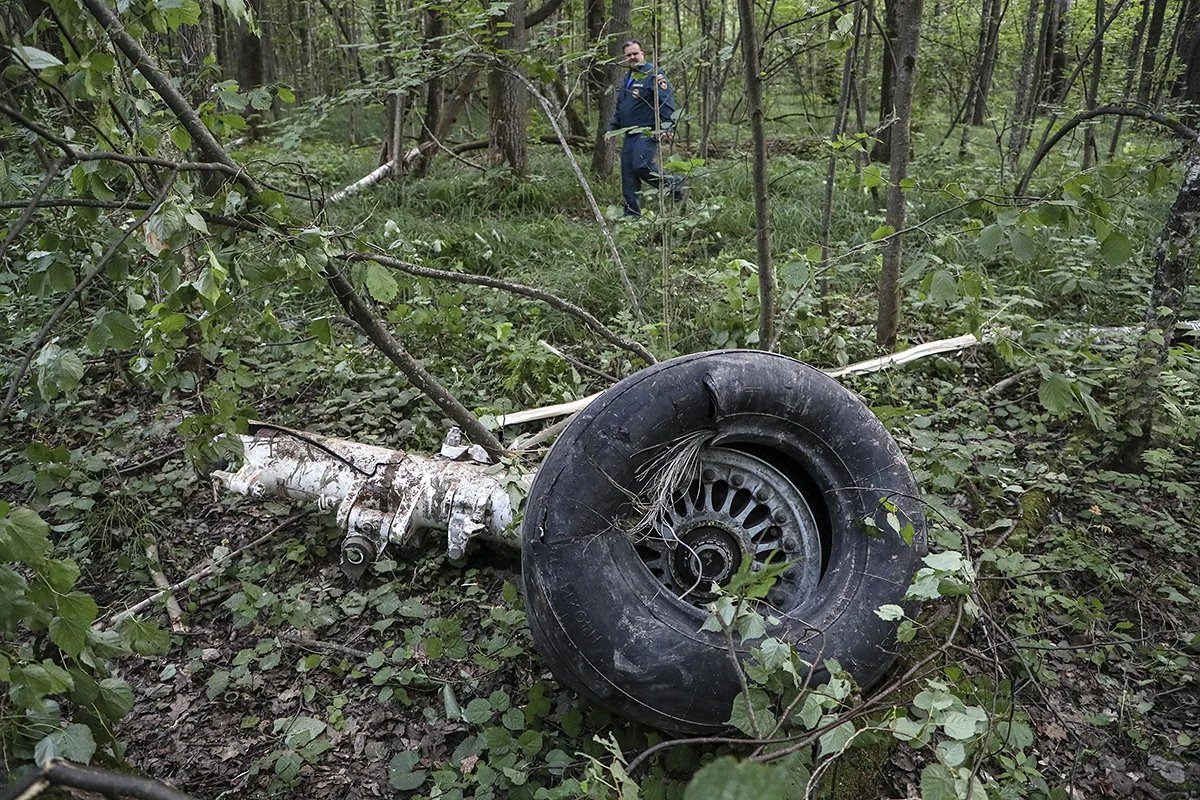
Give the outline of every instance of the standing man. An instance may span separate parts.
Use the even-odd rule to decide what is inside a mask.
[[[683,177],[664,174],[657,163],[659,140],[673,136],[675,107],[673,90],[662,72],[646,60],[640,41],[631,40],[624,43],[623,52],[628,71],[619,87],[615,113],[608,126],[610,132],[625,130],[621,154],[622,190],[626,217],[640,217],[640,206],[637,193],[642,183],[665,188],[677,202],[684,199]]]

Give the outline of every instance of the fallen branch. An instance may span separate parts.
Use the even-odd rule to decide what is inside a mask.
[[[917,360],[932,355],[955,352],[972,347],[980,343],[980,338],[973,334],[966,335],[921,344],[900,352],[877,358],[863,361],[837,369],[823,370],[831,377],[836,378],[851,374],[869,373]]]
[[[832,377],[841,377],[846,375],[873,372],[936,354],[959,351],[977,345],[981,340],[973,334],[967,334],[962,336],[921,344],[902,352],[861,362],[833,370],[823,370]],[[497,416],[497,424],[501,427],[520,424],[575,413],[582,410],[601,394],[596,393],[578,400]]]
[[[153,779],[100,768],[75,764],[63,759],[55,758],[48,761],[40,771],[30,773],[23,779],[7,787],[1,796],[5,800],[28,800],[39,795],[51,786],[58,786],[100,794],[106,797],[128,797],[140,800],[192,800],[189,796],[164,783]]]
[[[1082,123],[1101,116],[1111,116],[1132,117],[1154,122],[1171,130],[1185,140],[1193,144],[1200,143],[1200,132],[1164,115],[1135,107],[1117,106],[1104,106],[1082,112],[1068,121],[1052,136],[1039,147],[1018,184],[1014,193],[1018,197],[1024,195],[1034,172],[1044,158],[1055,145]]]
[[[434,137],[430,141],[410,149],[403,155],[403,164],[410,164],[429,149],[440,149],[470,167],[479,170],[484,170],[481,166],[460,157],[462,153],[485,149],[490,143],[486,140],[474,141],[450,147],[443,144]],[[329,196],[327,204],[337,203],[362,191],[380,182],[390,174],[399,172],[400,164],[399,159],[393,159],[380,166],[364,177],[346,186]],[[558,143],[557,137],[549,136],[542,136],[531,139],[535,143]],[[571,143],[579,145],[580,141],[576,138],[570,138]]]
[[[362,650],[330,642],[312,639],[294,634],[284,633],[279,635],[280,641],[297,646],[307,648],[318,651],[336,653],[351,656],[363,660],[369,658],[371,654]]]
[[[642,345],[619,336],[588,311],[555,295],[534,287],[482,275],[446,271],[420,266],[381,254],[371,254],[354,251],[345,251],[338,256],[348,261],[371,261],[403,271],[414,276],[484,286],[539,300],[578,319],[611,343],[635,355],[649,365],[657,363],[657,359]]]
[[[483,447],[493,459],[498,459],[505,451],[503,444],[434,376],[396,340],[359,296],[348,279],[330,262],[323,273],[338,302],[375,346],[381,352],[398,367],[412,385],[428,397],[459,426],[471,441]]]
[[[152,537],[144,547],[148,562],[148,570],[152,580],[159,589],[166,594],[166,610],[173,632],[178,633],[186,632],[187,628],[182,619],[182,611],[176,598],[171,592],[171,586],[163,573],[157,543]]]
[[[181,581],[163,589],[120,612],[97,621],[94,625],[94,629],[99,630],[116,626],[125,619],[141,612],[165,596],[172,595],[210,576],[234,558],[266,542],[279,532],[312,515],[314,511],[307,511],[292,516],[274,527],[253,541],[214,560],[205,567]]]
[[[398,169],[398,162],[394,159],[380,166],[364,177],[344,187],[328,197],[326,204],[336,203],[354,195],[371,186],[378,183]]]

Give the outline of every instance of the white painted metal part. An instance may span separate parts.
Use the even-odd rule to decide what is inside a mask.
[[[472,460],[459,461],[443,455],[428,457],[313,434],[261,423],[251,423],[251,435],[238,436],[244,452],[244,464],[237,472],[217,471],[212,474],[215,486],[254,497],[283,497],[313,502],[322,510],[337,509],[336,520],[348,533],[343,549],[343,569],[365,568],[389,543],[397,544],[427,530],[446,532],[449,556],[462,557],[469,541],[477,535],[504,538],[512,522],[512,508],[506,487],[486,464],[479,463],[474,449],[446,445],[442,453]],[[452,430],[447,442],[459,443]]]

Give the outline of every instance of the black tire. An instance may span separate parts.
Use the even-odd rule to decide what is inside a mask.
[[[805,592],[786,594],[781,625],[769,634],[787,638],[811,664],[834,658],[866,687],[880,678],[895,658],[895,623],[883,621],[874,611],[883,604],[900,602],[925,549],[925,524],[913,477],[891,435],[857,397],[822,372],[789,358],[757,351],[721,351],[681,357],[638,372],[604,392],[564,431],[542,464],[531,487],[522,526],[525,601],[534,642],[556,678],[592,702],[661,729],[683,733],[713,733],[725,728],[739,683],[722,636],[700,630],[706,614],[691,594],[681,598],[661,572],[653,573],[628,529],[635,510],[631,495],[646,491],[638,469],[685,436],[705,437],[709,449],[728,454],[735,463],[757,468],[779,487],[790,482],[803,496],[818,530],[809,537],[820,545],[820,564],[809,569],[818,581]],[[888,528],[885,500],[896,505],[901,526],[912,524],[914,535],[911,547]],[[695,535],[721,537],[717,528],[696,525]],[[734,493],[733,484],[699,491]],[[867,518],[874,518],[880,531],[868,533]]]

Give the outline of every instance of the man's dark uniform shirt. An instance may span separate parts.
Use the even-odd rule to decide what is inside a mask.
[[[675,106],[674,92],[666,78],[653,64],[645,62],[635,66],[626,73],[618,90],[615,112],[608,126],[609,132],[633,128],[626,132],[621,151],[622,185],[625,213],[631,216],[640,215],[640,207],[637,194],[641,181],[656,186],[663,184],[677,198],[682,194],[682,178],[663,175],[657,164],[658,148],[656,133],[671,130],[674,124]],[[657,119],[655,112],[657,102]]]

